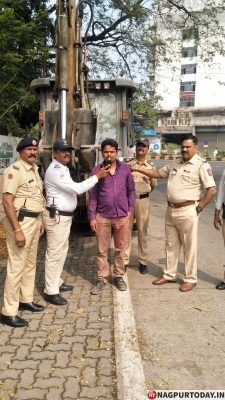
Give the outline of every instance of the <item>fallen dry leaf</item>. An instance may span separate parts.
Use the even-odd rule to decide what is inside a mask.
[[[79,308],[76,310],[76,314],[81,314],[85,311],[84,310],[83,308]]]
[[[207,308],[201,307],[189,307],[189,309],[193,309],[191,308],[198,310],[202,312],[202,311],[207,312],[212,312],[212,310]]]

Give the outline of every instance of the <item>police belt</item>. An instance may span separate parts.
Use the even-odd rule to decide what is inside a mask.
[[[185,201],[180,203],[170,203],[168,200],[168,205],[173,208],[179,208],[189,206],[195,204],[196,201],[192,200],[187,200],[189,201]]]
[[[74,212],[69,212],[56,209],[56,213],[63,216],[73,216]],[[50,211],[51,211],[51,208],[50,207],[46,207],[47,210]]]
[[[41,213],[42,212],[34,212],[26,210],[25,209],[23,213],[24,217],[38,218]]]
[[[136,197],[139,199],[141,199],[149,197],[149,193],[143,193],[145,194],[140,194],[140,195]]]

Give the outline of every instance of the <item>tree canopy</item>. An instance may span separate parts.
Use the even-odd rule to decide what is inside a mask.
[[[32,0],[28,1],[24,0],[19,0],[15,1],[11,0],[5,1],[0,0],[0,74],[1,78],[0,97],[0,131],[3,132],[7,129],[8,133],[19,135],[26,132],[35,120],[37,111],[35,108],[36,100],[29,90],[30,81],[36,77],[42,75],[48,69],[49,43],[54,34],[53,23],[46,8],[46,1]]]
[[[80,12],[83,16],[83,40],[87,48],[87,61],[90,72],[90,77],[114,77],[119,76],[128,77],[143,83],[139,101],[149,101],[152,95],[149,79],[156,64],[162,58],[169,61],[170,55],[170,48],[176,43],[178,52],[182,45],[184,31],[187,38],[193,38],[200,48],[202,57],[209,60],[217,52],[224,53],[224,28],[222,15],[225,9],[224,0],[203,0],[199,1],[171,0],[80,0],[79,7]],[[54,62],[50,56],[54,39],[54,21],[50,13],[55,10],[53,2],[40,0],[0,0],[0,71],[1,77],[0,100],[0,134],[7,127],[9,133],[20,135],[27,133],[37,120],[37,101],[29,90],[30,81],[37,77],[54,73]]]
[[[223,20],[224,16],[225,4],[223,0],[176,0],[112,0],[105,1],[93,0],[91,4],[93,9],[93,19],[86,39],[88,51],[88,57],[92,73],[98,75],[104,71],[107,75],[124,76],[134,79],[138,77],[140,82],[145,77],[151,63],[160,61],[161,56],[169,60],[173,43],[177,42],[177,51],[181,51],[182,44],[185,32],[186,38],[194,38],[202,58],[209,60],[216,52],[225,53],[224,41],[225,33]],[[86,19],[89,23],[90,11],[86,6]]]

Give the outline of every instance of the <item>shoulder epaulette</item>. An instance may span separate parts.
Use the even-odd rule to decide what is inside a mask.
[[[14,164],[13,166],[12,164],[12,168],[16,170],[19,170],[20,169],[19,166]]]
[[[135,161],[135,159],[129,159],[131,158],[127,159],[129,158],[125,159],[122,161],[126,164],[131,166],[134,165]]]
[[[202,162],[202,163],[206,163],[208,161],[206,159],[197,154],[198,160]]]
[[[152,166],[155,166],[155,163],[153,161],[149,160],[147,160],[147,163]]]
[[[134,158],[124,158],[124,160],[122,160],[126,163],[130,163],[128,162],[134,161]]]

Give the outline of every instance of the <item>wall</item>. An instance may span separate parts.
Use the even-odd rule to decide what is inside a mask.
[[[21,138],[16,138],[18,137],[0,135],[0,175],[2,175],[6,167],[7,167],[11,164],[16,161],[17,157],[17,155],[16,148],[17,144]]]

